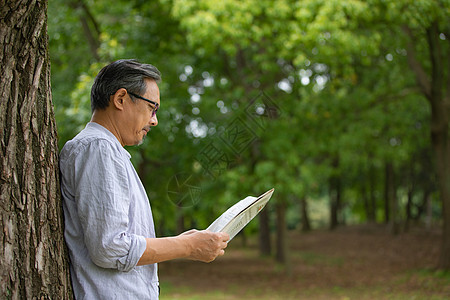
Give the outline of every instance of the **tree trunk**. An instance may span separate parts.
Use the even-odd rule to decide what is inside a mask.
[[[369,210],[368,214],[368,218],[369,222],[374,223],[376,223],[376,208],[377,210],[376,203],[376,195],[375,197],[376,191],[376,179],[375,168],[373,164],[374,163],[370,163],[369,175],[370,189]]]
[[[301,219],[302,225],[302,230],[303,232],[307,232],[311,231],[311,226],[308,212],[308,208],[306,196],[303,196],[301,199],[301,211],[302,221]]]
[[[259,241],[258,239],[259,245],[259,251],[261,256],[270,256],[272,251],[271,246],[271,241],[269,221],[269,203],[259,214]],[[252,143],[251,148],[250,175],[254,174],[255,172],[256,165],[261,156],[260,145],[260,141],[255,141],[257,142]],[[244,239],[242,243],[247,243]]]
[[[411,184],[408,189],[407,198],[407,202],[405,208],[405,212],[406,218],[405,216],[404,230],[405,232],[409,231],[410,227],[410,223],[411,223],[413,218],[412,215],[413,195],[413,191],[412,184]]]
[[[384,187],[384,220],[385,224],[389,224],[391,218],[390,213],[390,186],[392,182],[389,164],[391,163],[386,162],[385,165],[385,175],[384,180],[385,178]]]
[[[98,51],[100,44],[100,36],[101,32],[100,31],[99,26],[93,15],[90,11],[86,3],[82,0],[79,0],[71,2],[71,6],[75,9],[80,9],[79,16],[80,20],[85,36],[90,48],[92,54],[96,61],[100,61],[100,57]]]
[[[396,194],[395,179],[395,174],[393,164],[389,161],[386,165],[386,195],[387,197],[386,202],[388,203],[390,216],[390,220],[389,224],[392,234],[396,235],[399,234],[399,214],[398,203]]]
[[[341,187],[340,178],[338,174],[333,174],[330,178],[330,184],[329,182],[330,190],[329,194],[330,200],[330,230],[335,229],[339,224],[339,215],[341,208]],[[333,171],[336,172],[339,167],[339,159],[335,158],[333,162]]]
[[[67,254],[63,237],[63,223],[59,184],[57,136],[51,97],[50,80],[50,67],[48,55],[47,20],[47,1],[15,1],[6,0],[0,7],[0,71],[0,133],[2,161],[0,171],[0,206],[1,220],[0,239],[2,243],[0,250],[0,299],[68,299],[72,297]]]
[[[238,235],[240,236],[241,244],[242,247],[245,248],[248,246],[248,242],[247,235],[245,230],[242,230]]]
[[[435,153],[440,195],[442,200],[443,230],[442,250],[440,258],[439,267],[446,270],[450,270],[450,151],[449,130],[450,98],[450,74],[447,74],[447,85],[446,89],[447,93],[446,97],[443,96],[444,84],[444,61],[439,44],[439,37],[440,31],[437,24],[433,23],[427,31],[427,36],[430,52],[430,58],[432,65],[430,92],[428,98],[431,104],[431,135],[433,148]],[[450,63],[448,59],[450,53],[446,53],[447,69],[450,67]]]
[[[286,275],[291,276],[293,270],[292,265],[290,262],[290,256],[288,244],[287,232],[286,219],[286,215],[287,203],[283,201],[278,201],[276,204],[276,215],[277,219],[276,223],[277,227],[276,250],[276,261],[282,264],[285,269]]]
[[[427,229],[431,229],[432,225],[432,199],[430,194],[426,195],[424,195],[424,197],[426,201],[426,217],[425,224]]]
[[[371,222],[370,219],[371,212],[370,211],[369,197],[367,191],[366,185],[365,182],[363,182],[360,190],[361,196],[363,202],[366,219],[366,222],[369,223]]]
[[[376,222],[376,210],[375,185],[375,181],[373,167],[372,165],[369,170],[369,180],[368,184],[369,188],[369,193],[367,190],[367,183],[363,180],[365,179],[361,179],[362,182],[361,193],[364,205],[366,220],[367,224],[375,224]],[[364,177],[359,177],[362,178]]]
[[[184,213],[183,208],[181,204],[177,204],[176,209],[176,217],[177,233],[180,234],[186,231]]]
[[[431,72],[428,74],[416,56],[415,39],[411,30],[405,26],[404,29],[410,39],[407,45],[408,57],[408,63],[415,74],[417,83],[425,97],[426,97],[431,107],[431,136],[440,196],[442,201],[443,233],[442,247],[439,265],[440,269],[450,270],[450,143],[449,139],[450,91],[450,73],[443,71],[450,68],[450,62],[448,58],[450,54],[447,46],[447,53],[442,54],[441,44],[439,36],[444,31],[435,20],[426,30],[426,37],[428,45],[429,55],[431,66]]]
[[[271,252],[271,240],[270,236],[269,217],[269,213],[267,205],[266,208],[262,210],[259,214],[259,246],[260,254],[263,256],[270,256]]]
[[[287,262],[287,245],[286,214],[286,204],[282,200],[277,202],[276,207],[276,215],[277,219],[276,221],[277,227],[276,250],[276,258],[277,262],[284,264],[288,263]]]

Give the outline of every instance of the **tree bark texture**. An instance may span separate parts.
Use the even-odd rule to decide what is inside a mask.
[[[2,158],[0,172],[0,239],[2,243],[0,247],[0,299],[72,299],[67,254],[63,237],[63,225],[61,201],[59,187],[57,135],[51,98],[50,79],[50,67],[48,53],[47,20],[47,0],[30,1],[6,0],[0,7],[0,74],[0,148]]]

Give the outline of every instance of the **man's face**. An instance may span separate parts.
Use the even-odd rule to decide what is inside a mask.
[[[126,117],[123,126],[123,141],[125,145],[141,145],[145,137],[150,130],[152,126],[156,126],[158,122],[156,114],[152,116],[153,111],[156,109],[154,105],[144,100],[132,96],[129,94],[125,97],[126,105]],[[160,95],[158,86],[154,80],[146,79],[147,88],[145,93],[139,96],[143,97],[159,104],[160,104]]]

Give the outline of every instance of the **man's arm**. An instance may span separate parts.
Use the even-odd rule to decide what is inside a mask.
[[[155,238],[146,238],[147,243],[146,248],[137,265],[143,265],[155,263],[178,258],[184,258],[206,262],[211,262],[217,257],[223,255],[229,239],[229,235],[225,233],[216,233],[204,230],[203,231],[191,230],[175,237]]]

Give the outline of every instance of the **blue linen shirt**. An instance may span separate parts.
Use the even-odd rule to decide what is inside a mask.
[[[65,144],[60,155],[61,187],[65,225],[65,238],[70,257],[70,269],[75,299],[159,299],[157,265],[136,266],[146,247],[146,238],[155,238],[155,232],[150,204],[143,186],[130,160],[131,156],[122,146],[114,135],[104,127],[91,121],[75,138]]]

